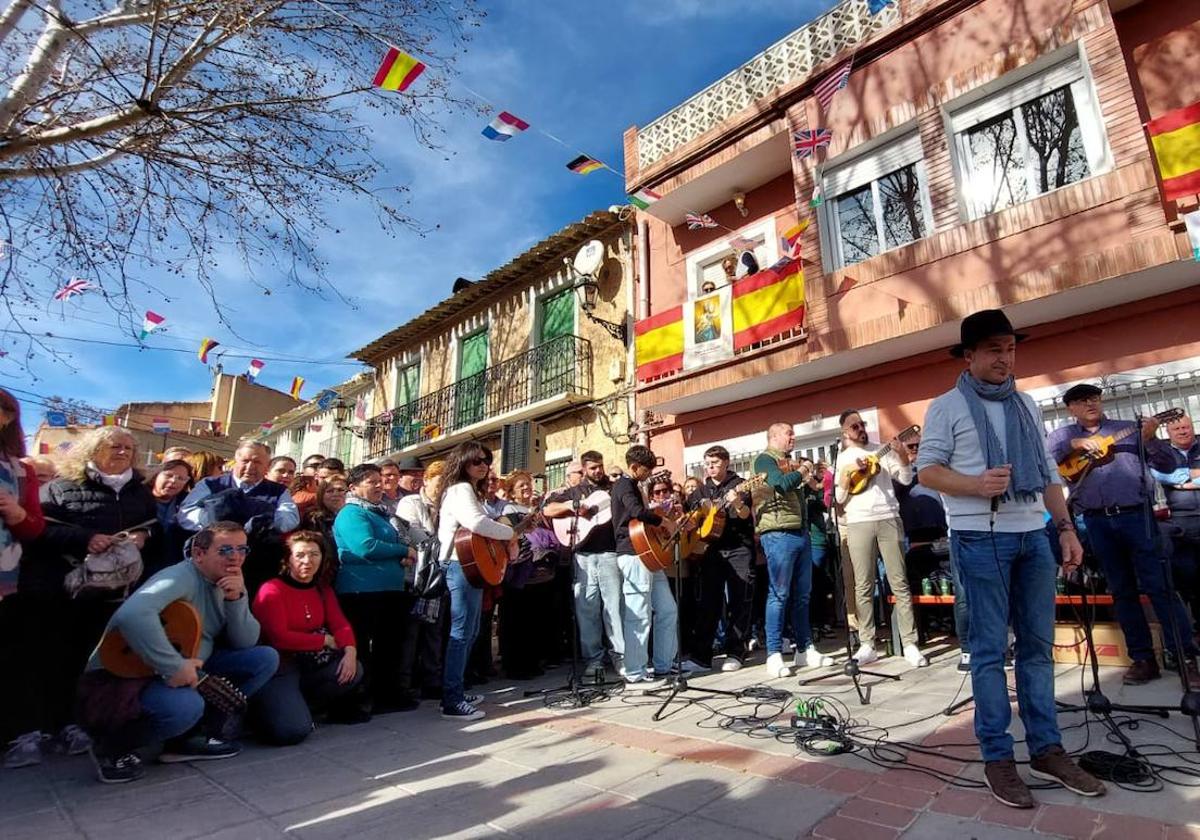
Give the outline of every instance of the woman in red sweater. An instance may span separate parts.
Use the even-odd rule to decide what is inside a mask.
[[[297,530],[286,539],[289,555],[280,576],[262,585],[256,596],[251,610],[261,624],[263,641],[280,651],[280,667],[277,676],[255,696],[256,705],[272,710],[270,715],[257,714],[258,729],[267,741],[285,746],[301,742],[313,728],[312,713],[326,711],[334,722],[356,723],[369,720],[358,691],[364,672],[358,660],[354,633],[337,600],[323,555],[324,541],[319,533]]]

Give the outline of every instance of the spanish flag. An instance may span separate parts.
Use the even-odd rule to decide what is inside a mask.
[[[201,342],[198,353],[198,360],[207,365],[209,352],[214,348],[219,346],[219,342],[214,339],[206,337]]]
[[[427,68],[424,63],[392,46],[388,51],[373,80],[374,85],[383,89],[397,91],[404,91]]]
[[[1146,126],[1157,161],[1165,199],[1176,200],[1200,193],[1200,101],[1189,106],[1172,111],[1148,122]]]
[[[805,287],[801,261],[797,259],[783,259],[771,267],[735,282],[731,294],[735,352],[792,328],[803,326],[805,313]],[[643,381],[682,369],[685,338],[682,304],[635,323],[636,376]]]
[[[293,378],[290,390],[290,396],[294,399],[299,400],[302,389],[304,385],[305,381],[302,377],[297,376]]]

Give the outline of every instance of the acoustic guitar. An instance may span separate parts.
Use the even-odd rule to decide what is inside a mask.
[[[700,510],[703,514],[699,520],[696,529],[700,538],[708,543],[720,539],[727,523],[730,503],[727,499],[702,499],[696,510]],[[749,492],[765,484],[767,475],[762,474],[753,477],[738,484],[733,489],[739,494]]]
[[[202,633],[201,617],[195,607],[187,601],[180,599],[170,603],[158,615],[168,641],[183,658],[190,659],[196,658],[200,648]],[[114,676],[133,679],[155,677],[155,672],[132,648],[119,630],[111,629],[106,631],[99,644],[99,655],[101,666]],[[224,677],[200,671],[196,688],[206,703],[227,715],[240,714],[245,710],[248,702],[246,696]]]
[[[1093,435],[1086,439],[1098,444],[1098,451],[1094,453],[1082,448],[1073,448],[1058,465],[1060,476],[1069,484],[1077,484],[1094,468],[1111,462],[1115,455],[1115,448],[1118,443],[1139,431],[1140,426],[1135,425],[1112,435]],[[1174,408],[1152,415],[1160,423],[1167,423],[1183,417],[1185,412],[1181,409]]]
[[[456,531],[454,539],[454,552],[469,583],[476,588],[501,585],[509,562],[516,559],[516,545],[515,538],[534,527],[542,516],[541,509],[532,511],[513,528],[514,540],[500,540],[483,536],[461,527]]]
[[[899,442],[903,443],[920,433],[921,427],[917,425],[912,425],[902,431],[890,441],[868,455],[863,460],[866,466],[860,467],[856,466],[849,471],[850,477],[849,495],[858,495],[866,490],[880,470],[880,461],[891,448],[893,442]]]
[[[557,539],[562,546],[567,547],[582,545],[596,527],[610,523],[612,518],[610,493],[603,490],[596,490],[579,502],[580,509],[585,507],[595,509],[591,517],[576,516],[573,514],[551,520],[551,524]]]

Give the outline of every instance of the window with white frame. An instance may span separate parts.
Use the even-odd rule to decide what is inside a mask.
[[[773,218],[762,223],[730,234],[726,240],[709,246],[689,254],[686,260],[689,299],[697,297],[706,282],[712,282],[719,287],[726,283],[726,275],[722,263],[728,257],[736,253],[728,242],[739,237],[752,243],[752,251],[759,266],[764,269],[778,260],[779,254]]]
[[[826,227],[830,232],[829,248],[837,268],[863,261],[885,251],[904,245],[928,235],[932,228],[930,204],[920,136],[910,130],[900,137],[882,142],[844,162],[832,161],[822,178],[822,190],[829,199],[825,205]]]
[[[1005,78],[988,86],[983,95],[969,95],[969,103],[949,108],[949,121],[966,205],[974,218],[1002,210],[1111,168],[1109,151],[1093,85],[1077,45],[1061,52],[1047,66],[1017,71],[1021,77],[1006,84]]]

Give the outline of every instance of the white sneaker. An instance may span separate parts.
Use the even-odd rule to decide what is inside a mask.
[[[747,644],[747,651],[752,652],[758,649],[762,646],[758,638],[754,636],[752,636]]]
[[[741,660],[734,656],[728,656],[722,663],[720,667],[720,672],[732,672],[740,670],[743,664]]]
[[[926,667],[930,664],[927,659],[920,651],[916,645],[906,645],[904,648],[904,657],[914,668]]]
[[[768,678],[784,678],[791,675],[791,670],[784,662],[782,653],[776,653],[768,656],[766,664],[766,669],[768,673]]]
[[[873,646],[863,642],[854,656],[854,658],[860,667],[878,660],[878,655]]]
[[[711,666],[706,666],[689,658],[683,660],[680,664],[680,671],[686,675],[707,673],[712,671]]]
[[[833,658],[818,651],[815,646],[811,645],[803,651],[797,650],[794,660],[794,666],[796,670],[806,669],[812,669],[830,666],[834,664]]]
[[[75,756],[87,753],[92,746],[92,739],[83,729],[76,725],[71,724],[66,726],[60,731],[57,740],[60,749],[68,755]]]

